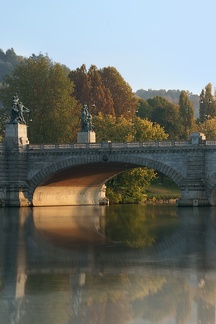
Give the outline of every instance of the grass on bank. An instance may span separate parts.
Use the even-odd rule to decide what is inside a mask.
[[[179,198],[180,196],[180,191],[176,184],[170,179],[165,177],[161,178],[159,177],[155,179],[154,179],[151,184],[146,191],[146,202],[154,202],[158,201],[163,202],[170,202],[171,200],[175,200]]]

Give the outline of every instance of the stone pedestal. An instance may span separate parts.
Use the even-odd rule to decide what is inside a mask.
[[[3,144],[4,144],[6,153],[5,158],[4,170],[5,174],[5,195],[1,199],[5,206],[17,206],[15,207],[29,206],[30,202],[28,199],[28,185],[26,181],[28,169],[28,165],[27,146],[29,143],[27,135],[27,126],[24,124],[18,124],[7,124],[5,130],[5,136]]]
[[[82,143],[95,143],[96,141],[96,135],[94,131],[80,131],[79,133],[78,131],[77,142],[77,143],[81,144]]]
[[[15,146],[21,146],[29,144],[29,141],[27,135],[27,125],[25,125],[17,123],[18,124],[7,124],[6,127],[5,132],[5,136],[4,143],[7,148],[12,148]]]
[[[192,132],[190,135],[190,141],[192,145],[196,145],[203,144],[205,142],[206,138],[205,134],[197,132]]]

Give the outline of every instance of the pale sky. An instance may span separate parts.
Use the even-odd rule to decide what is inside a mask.
[[[13,48],[17,55],[28,57],[32,54],[46,54],[54,61],[65,65],[72,70],[78,68],[84,63],[88,69],[92,64],[100,68],[111,66],[115,67],[134,91],[141,89],[147,90],[172,89],[187,90],[198,95],[209,82],[216,88],[216,0],[210,0],[75,0],[7,0],[0,3],[0,25],[1,29],[0,48],[5,52],[8,48]]]

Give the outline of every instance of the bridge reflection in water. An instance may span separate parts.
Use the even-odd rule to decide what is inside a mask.
[[[173,206],[166,207],[160,206],[93,206],[79,207],[35,208],[5,208],[0,210],[0,232],[1,237],[0,254],[1,277],[0,296],[0,323],[134,323],[139,320],[145,323],[215,323],[216,281],[216,208],[187,208],[177,209]]]

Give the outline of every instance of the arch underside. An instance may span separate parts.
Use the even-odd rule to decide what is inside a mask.
[[[61,162],[61,166],[56,164],[46,169],[41,170],[31,181],[30,197],[32,201],[33,206],[44,206],[77,205],[96,205],[105,198],[105,191],[103,190],[103,186],[107,180],[126,170],[144,166],[155,169],[156,171],[160,172],[169,177],[178,185],[180,184],[183,178],[177,171],[162,163],[143,158],[138,159],[131,157],[116,161],[99,162],[99,160],[87,162],[83,159],[83,163],[76,164],[76,161],[71,159],[71,166],[68,160],[65,164]]]

